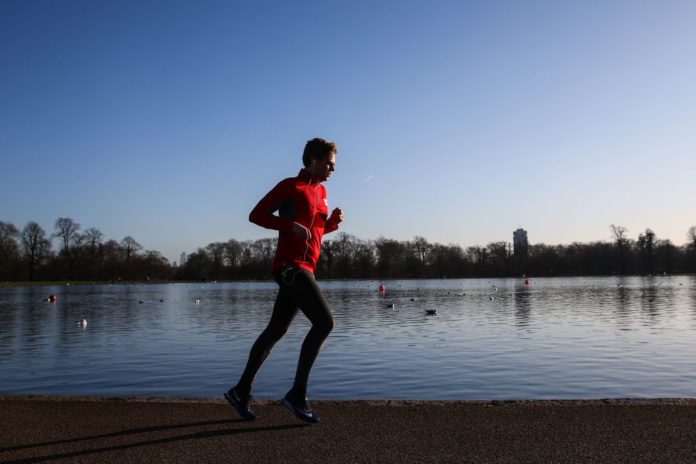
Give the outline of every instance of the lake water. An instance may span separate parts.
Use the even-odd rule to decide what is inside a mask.
[[[522,279],[492,279],[385,281],[386,293],[378,293],[379,282],[319,282],[337,322],[310,376],[310,399],[515,399],[639,397],[696,397],[696,277],[671,277],[631,277],[531,279],[527,286]],[[0,288],[0,394],[120,395],[220,397],[239,377],[253,342],[269,320],[277,285],[269,283],[233,283],[24,287]],[[259,398],[280,398],[292,385],[299,349],[309,324],[300,312],[285,338],[278,343],[258,375],[252,394]],[[75,320],[87,319],[87,328],[75,326]],[[58,295],[55,304],[45,300],[50,294]],[[424,309],[437,309],[437,315],[426,315]]]

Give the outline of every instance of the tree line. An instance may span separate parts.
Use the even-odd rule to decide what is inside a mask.
[[[459,245],[432,243],[419,236],[405,242],[381,237],[375,240],[364,240],[342,231],[324,240],[316,272],[317,278],[332,279],[461,278],[530,276],[641,275],[696,273],[696,226],[687,231],[687,243],[679,247],[664,239],[659,239],[651,229],[640,232],[637,239],[628,238],[628,230],[623,226],[610,225],[611,240],[563,245],[531,244],[514,251],[511,243],[503,241],[463,248]],[[214,242],[191,253],[183,266],[172,265],[159,252],[146,250],[129,235],[120,241],[105,240],[103,234],[94,227],[81,231],[80,225],[70,218],[59,218],[55,223],[54,232],[50,235],[32,220],[20,231],[14,225],[0,221],[0,281],[146,281],[261,280],[268,279],[276,245],[276,238],[241,241],[231,239],[225,242]],[[58,242],[55,250],[52,240]]]
[[[54,233],[49,234],[39,225],[33,221],[28,222],[20,232],[13,224],[0,221],[0,281],[108,281],[166,279],[171,276],[171,264],[159,252],[146,250],[131,236],[126,236],[120,242],[112,239],[106,241],[103,235],[95,226],[82,231],[80,225],[70,218],[58,218],[55,223]],[[54,249],[53,240],[58,241],[57,249]]]

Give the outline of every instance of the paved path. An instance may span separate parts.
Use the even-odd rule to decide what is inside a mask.
[[[260,417],[256,422],[240,421],[231,406],[219,399],[187,399],[19,396],[0,396],[0,463],[61,462],[128,463],[244,462],[265,463],[300,462],[317,463],[342,462],[407,463],[412,462],[627,462],[696,462],[696,399],[476,402],[340,401],[313,401],[312,406],[323,421],[315,425],[304,425],[277,401],[256,401],[253,407]]]

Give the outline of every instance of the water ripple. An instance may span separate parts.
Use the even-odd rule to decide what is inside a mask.
[[[313,398],[505,399],[510,398],[696,397],[696,277],[533,279],[530,286],[518,279],[387,281],[384,294],[376,291],[381,282],[319,282],[336,318],[336,326],[315,365],[310,381]],[[0,288],[0,368],[4,374],[0,393],[53,394],[217,396],[235,382],[245,364],[251,344],[268,322],[277,290],[274,283],[256,283],[23,287]],[[280,397],[291,385],[299,350],[310,323],[300,314],[285,337],[280,341],[258,375],[253,391],[257,397]],[[75,320],[87,319],[87,328],[75,326]],[[56,303],[45,301],[49,293],[58,295]],[[425,309],[437,309],[436,315],[427,315]]]

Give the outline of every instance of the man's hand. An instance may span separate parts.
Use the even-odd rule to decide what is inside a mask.
[[[311,233],[309,229],[302,225],[296,222],[294,222],[292,228],[293,231],[297,237],[303,240],[309,240],[311,237]]]
[[[343,211],[339,208],[335,208],[332,212],[329,221],[333,223],[338,224],[343,221],[344,217]]]

